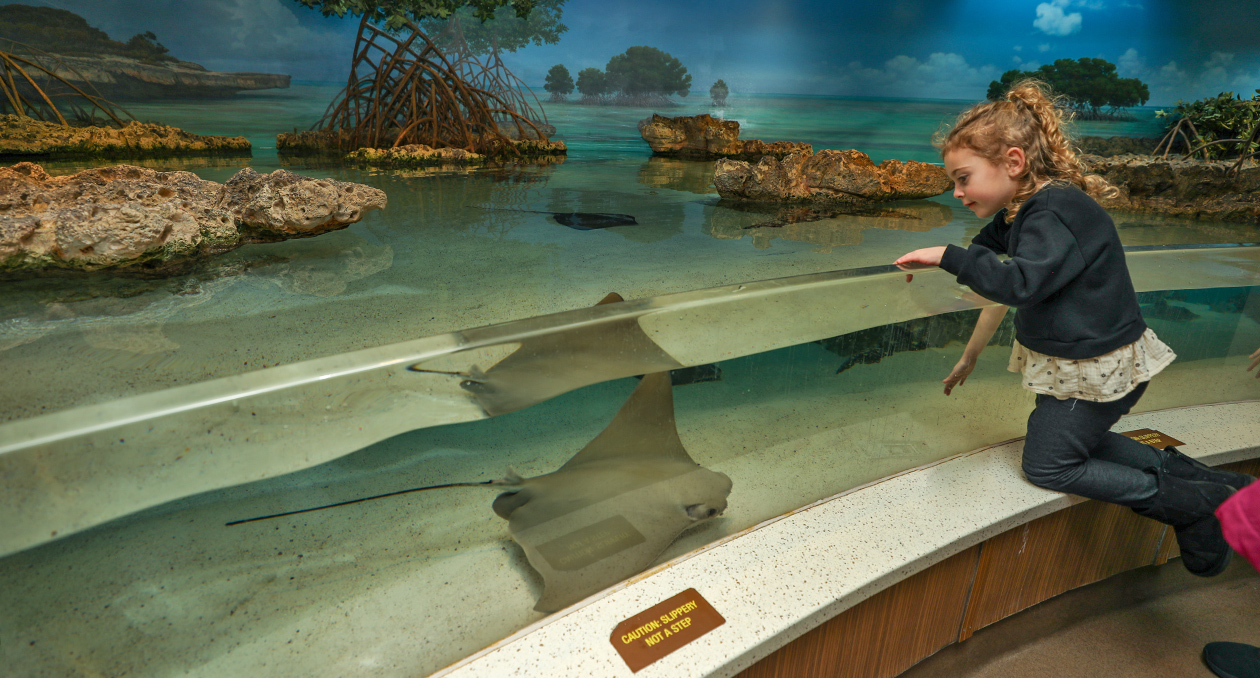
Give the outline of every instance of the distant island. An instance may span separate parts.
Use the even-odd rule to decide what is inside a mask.
[[[103,31],[92,26],[82,17],[66,10],[15,4],[0,6],[0,51],[19,54],[38,63],[78,86],[86,80],[107,99],[132,100],[175,98],[212,98],[229,97],[240,91],[290,87],[290,75],[259,73],[229,73],[209,71],[202,65],[173,58],[152,32],[137,34],[124,43],[112,39]]]

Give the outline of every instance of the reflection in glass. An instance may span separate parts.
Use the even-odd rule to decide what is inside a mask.
[[[638,174],[638,181],[646,186],[706,195],[717,193],[713,185],[714,162],[708,161],[685,160],[658,156],[653,156],[640,166]]]
[[[864,231],[871,228],[918,232],[925,232],[948,224],[952,219],[952,209],[938,202],[918,201],[872,206],[857,206],[845,210],[809,205],[791,205],[779,206],[723,200],[719,202],[706,232],[714,238],[737,239],[750,236],[755,247],[766,250],[776,238],[820,245],[825,252],[837,247],[862,244]]]

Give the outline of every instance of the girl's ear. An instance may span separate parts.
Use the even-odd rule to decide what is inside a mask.
[[[1021,148],[1012,146],[1004,154],[1007,166],[1008,175],[1013,179],[1017,178],[1025,173],[1027,166],[1026,156],[1024,152]]]

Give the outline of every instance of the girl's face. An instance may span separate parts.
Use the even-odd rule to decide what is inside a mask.
[[[946,172],[955,184],[953,195],[980,218],[988,218],[1010,204],[1020,186],[1016,179],[1024,170],[1025,160],[1022,149],[1011,147],[1004,153],[1002,164],[995,164],[966,147],[957,147],[946,152],[943,157]]]

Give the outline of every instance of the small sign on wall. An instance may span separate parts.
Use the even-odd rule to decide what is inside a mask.
[[[1180,446],[1186,444],[1162,432],[1145,428],[1132,431],[1122,432],[1121,435],[1124,435],[1144,444],[1150,445],[1159,449],[1163,449],[1168,446]]]
[[[693,587],[623,621],[616,626],[611,634],[610,641],[632,671],[637,672],[726,622],[723,617]]]

